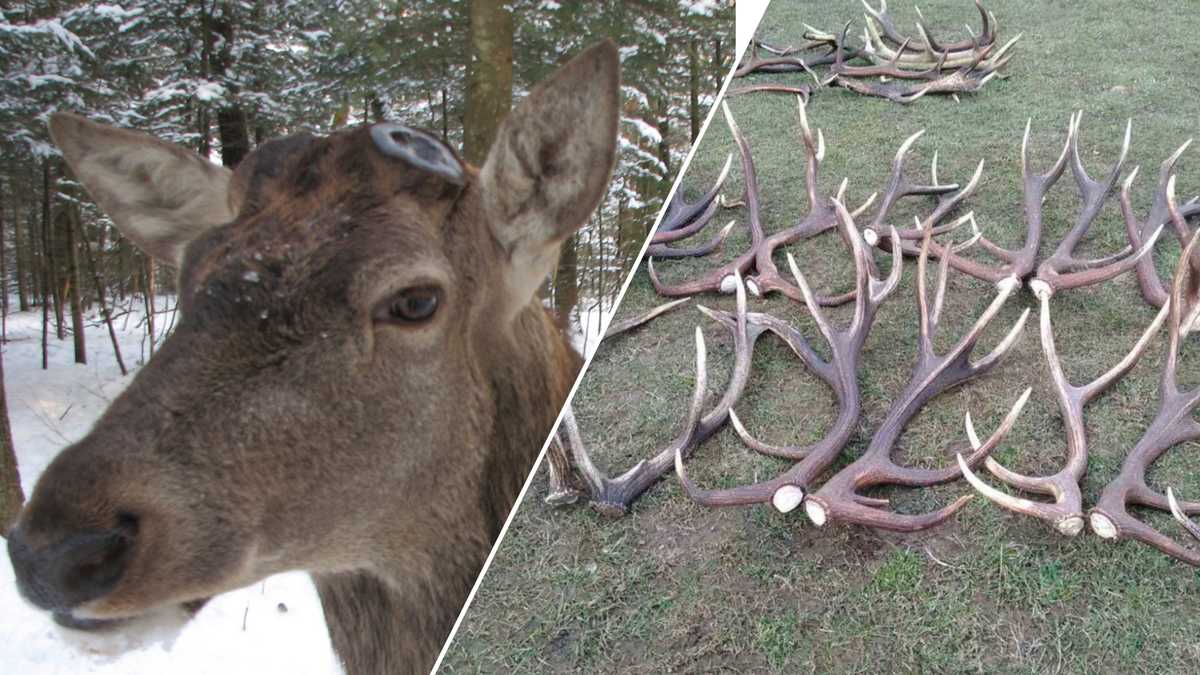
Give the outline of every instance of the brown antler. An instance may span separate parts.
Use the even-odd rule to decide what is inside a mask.
[[[911,50],[917,53],[959,51],[992,44],[995,39],[995,17],[984,8],[980,0],[976,0],[975,4],[980,14],[982,27],[979,35],[958,42],[938,44],[931,40],[912,40],[901,33],[888,10],[886,0],[880,0],[880,7],[877,11],[863,0],[864,7],[869,14],[866,18],[869,24],[873,18],[883,36],[899,47],[899,51]],[[918,9],[919,27],[927,39],[929,32],[924,23],[924,18]]]
[[[1048,192],[1065,170],[1078,122],[1077,115],[1071,115],[1067,139],[1057,160],[1047,172],[1040,174],[1033,173],[1029,163],[1028,149],[1032,119],[1027,121],[1021,148],[1024,216],[1026,224],[1025,240],[1021,248],[1010,250],[993,243],[985,237],[979,241],[983,249],[1000,262],[995,267],[950,253],[950,265],[962,272],[985,281],[999,283],[1010,278],[1022,281],[1033,273],[1042,235],[1043,203]],[[877,244],[883,240],[877,227],[870,225],[864,233],[864,238],[868,243]],[[914,229],[898,229],[899,236],[905,240],[912,240],[923,237],[924,228]],[[931,254],[940,258],[947,255],[945,247],[933,241],[930,245]],[[917,247],[906,241],[903,248],[907,255],[919,255]]]
[[[1196,534],[1195,524],[1187,521],[1186,514],[1200,513],[1200,503],[1177,503],[1172,492],[1165,497],[1148,486],[1145,475],[1148,467],[1173,446],[1200,438],[1200,424],[1193,419],[1192,412],[1200,402],[1200,387],[1187,391],[1180,391],[1176,374],[1181,339],[1193,327],[1194,313],[1185,316],[1183,309],[1183,284],[1190,270],[1189,261],[1200,238],[1199,232],[1192,235],[1177,264],[1169,300],[1168,332],[1169,336],[1166,359],[1160,382],[1158,413],[1140,440],[1128,454],[1117,477],[1105,487],[1089,518],[1092,530],[1104,539],[1133,539],[1148,544],[1173,557],[1193,565],[1200,565],[1200,551],[1186,547],[1135,518],[1128,510],[1129,505],[1138,505],[1161,510],[1171,510],[1192,535]],[[1174,177],[1168,180],[1167,193],[1168,209],[1173,220],[1178,221],[1184,219],[1174,200]]]
[[[677,190],[652,237],[647,253],[651,256],[663,258],[693,257],[706,255],[719,248],[735,224],[731,221],[712,239],[706,243],[692,248],[677,248],[666,244],[690,237],[705,227],[713,218],[720,205],[718,196],[731,167],[732,155],[730,155],[711,189],[694,203],[689,203],[684,200],[682,186]]]
[[[683,298],[662,304],[638,316],[610,323],[603,338],[608,339],[638,327],[679,306],[688,302],[691,298]]]
[[[986,69],[997,70],[1007,63],[1012,48],[1022,37],[1019,33],[997,49],[992,49],[995,45],[995,23],[993,15],[984,29],[985,33],[951,45],[938,45],[930,38],[922,16],[917,29],[922,33],[923,39],[913,39],[901,35],[889,17],[887,21],[890,27],[882,26],[878,16],[886,16],[886,2],[881,13],[877,13],[869,7],[863,36],[864,46],[862,53],[868,58],[880,64],[889,63],[911,70],[925,70],[941,62],[941,69],[958,68],[971,64],[980,65]],[[989,50],[989,56],[983,60],[977,59],[981,50]],[[894,47],[888,45],[885,35],[898,46]]]
[[[974,59],[947,73],[948,54],[944,53],[935,61],[920,69],[901,65],[903,49],[896,51],[890,60],[875,60],[875,66],[849,66],[843,56],[845,36],[850,24],[847,23],[835,44],[835,58],[831,70],[832,76],[823,82],[817,77],[818,84],[826,85],[833,84],[861,94],[885,98],[901,104],[912,103],[927,94],[957,94],[977,91],[995,76],[998,70],[1006,64],[1011,54],[995,61],[987,61],[992,44],[976,50]],[[867,79],[876,77],[904,80],[921,80],[925,82],[909,84],[902,82],[879,82]]]
[[[797,301],[803,300],[799,289],[780,275],[773,259],[774,252],[781,247],[822,233],[836,225],[836,216],[829,199],[819,192],[819,168],[824,156],[824,138],[820,130],[814,135],[808,123],[804,99],[797,97],[801,131],[805,148],[806,168],[806,185],[810,206],[810,212],[795,225],[766,237],[761,220],[761,203],[755,166],[748,141],[740,130],[726,104],[722,101],[722,108],[740,153],[745,183],[745,202],[747,209],[747,223],[751,236],[750,248],[733,260],[691,281],[673,285],[664,284],[657,275],[652,258],[648,259],[648,270],[651,281],[659,295],[674,297],[714,291],[731,292],[735,273],[746,275],[746,285],[752,295],[761,296],[771,292],[780,292]],[[819,297],[821,304],[841,304],[854,298],[851,293],[829,298]],[[872,196],[855,214],[872,203]],[[843,181],[839,196],[846,187]],[[955,188],[947,185],[942,191]]]
[[[1074,133],[1070,134],[1071,168],[1083,205],[1075,224],[1058,245],[1050,257],[1044,260],[1038,267],[1036,280],[1041,282],[1048,293],[1100,283],[1131,269],[1152,249],[1161,229],[1151,234],[1138,249],[1129,254],[1132,249],[1128,247],[1112,256],[1096,259],[1082,259],[1075,257],[1075,250],[1100,212],[1119,178],[1130,146],[1132,121],[1128,120],[1119,157],[1104,181],[1093,180],[1087,173],[1079,153],[1079,124],[1082,114],[1081,110],[1075,117]]]
[[[1152,206],[1145,220],[1139,222],[1133,211],[1130,194],[1132,185],[1140,169],[1136,166],[1123,183],[1119,198],[1131,247],[1138,248],[1154,232],[1166,224],[1176,225],[1167,206],[1167,184],[1175,174],[1175,166],[1182,154],[1193,142],[1189,139],[1161,164],[1158,185],[1155,192]],[[1145,256],[1139,260],[1136,267],[1139,286],[1144,299],[1153,306],[1160,307],[1167,303],[1169,294],[1156,269],[1152,256]],[[1186,220],[1200,214],[1200,198],[1195,198],[1179,208],[1184,224],[1173,228],[1181,246],[1191,237],[1191,231],[1186,226]],[[1185,294],[1185,307],[1195,303],[1196,288],[1189,288]]]
[[[809,41],[799,46],[791,47],[776,47],[757,40],[751,42],[749,53],[744,63],[735,72],[733,77],[743,77],[755,73],[781,73],[807,71],[813,67],[832,63],[834,59],[834,48],[832,36],[814,30],[814,36],[804,35]],[[826,48],[826,53],[803,56],[797,55],[806,52],[811,52]],[[768,51],[773,56],[763,57],[759,54],[760,49]],[[851,57],[858,56],[858,52],[851,49]]]
[[[774,447],[751,438],[732,409],[729,416],[738,434],[749,447],[764,454],[800,461],[774,480],[727,490],[702,490],[688,478],[681,453],[676,454],[675,467],[684,490],[694,501],[709,506],[731,506],[770,502],[781,512],[789,512],[800,504],[810,484],[828,469],[853,434],[861,412],[861,403],[857,379],[862,347],[873,324],[878,307],[898,285],[902,268],[902,255],[897,245],[893,251],[893,266],[886,281],[874,277],[867,247],[863,243],[850,215],[840,201],[834,200],[842,230],[853,254],[856,272],[856,303],[853,318],[846,328],[838,330],[829,323],[791,254],[787,254],[789,265],[810,313],[831,350],[830,360],[824,360],[811,348],[803,335],[787,324],[767,315],[758,315],[754,320],[767,326],[787,343],[810,371],[827,384],[835,394],[839,411],[835,421],[823,439],[806,447]]]
[[[857,460],[837,473],[818,490],[804,499],[805,510],[812,522],[819,526],[834,520],[899,531],[915,531],[939,524],[955,513],[971,498],[967,495],[935,512],[919,515],[900,514],[884,510],[889,501],[861,495],[860,490],[882,485],[925,487],[954,480],[961,474],[957,465],[937,470],[904,467],[895,463],[890,456],[906,424],[932,398],[949,389],[990,371],[1010,350],[1020,336],[1029,312],[1028,308],[995,348],[981,360],[972,364],[970,356],[981,334],[1019,284],[1016,280],[1003,281],[997,285],[997,295],[971,328],[946,355],[935,354],[933,342],[939,324],[949,266],[944,259],[940,265],[936,293],[931,309],[927,298],[925,274],[932,235],[932,224],[926,223],[917,272],[917,297],[920,317],[918,361],[908,384],[890,408],[884,421],[873,437],[865,453]],[[972,466],[983,460],[1003,438],[1014,423],[1030,394],[1028,388],[1019,398],[992,436],[976,448],[966,462]]]
[[[1050,522],[1061,534],[1075,536],[1084,528],[1085,522],[1079,483],[1087,469],[1087,442],[1083,411],[1085,406],[1125,376],[1137,362],[1161,327],[1167,313],[1165,307],[1154,319],[1128,354],[1115,366],[1086,385],[1073,385],[1067,379],[1055,346],[1050,313],[1050,298],[1054,290],[1043,281],[1035,280],[1030,285],[1040,302],[1040,337],[1067,434],[1067,458],[1064,468],[1053,475],[1036,477],[1019,474],[1001,465],[992,457],[986,457],[985,465],[994,476],[1015,489],[1050,496],[1054,502],[1034,501],[1003,492],[982,481],[971,469],[960,454],[957,459],[964,477],[981,494],[1004,508]],[[973,447],[978,448],[980,444],[968,416],[967,429]]]
[[[681,433],[665,448],[650,459],[641,461],[623,474],[615,478],[609,478],[592,463],[570,409],[564,413],[562,428],[558,431],[560,447],[551,446],[551,495],[546,498],[553,503],[569,503],[582,494],[586,496],[592,508],[601,514],[614,517],[624,515],[635,500],[670,468],[677,454],[687,455],[725,423],[731,408],[741,396],[749,376],[754,345],[766,328],[759,325],[749,325],[747,321],[746,294],[740,276],[735,274],[737,305],[736,318],[733,324],[735,361],[725,392],[712,410],[702,415],[707,380],[705,343],[701,329],[696,327],[696,377],[691,404]],[[721,322],[721,316],[706,307],[698,307],[703,313]],[[575,498],[569,494],[574,486]]]

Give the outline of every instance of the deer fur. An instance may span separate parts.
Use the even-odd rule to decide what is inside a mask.
[[[380,152],[364,127],[320,137],[297,135],[263,144],[232,173],[181,147],[63,113],[53,116],[50,130],[74,174],[125,235],[158,259],[177,265],[181,318],[175,330],[83,440],[63,450],[43,474],[10,536],[9,549],[23,595],[57,616],[109,625],[168,606],[198,607],[209,597],[287,570],[307,570],[318,588],[335,651],[350,674],[429,671],[573,383],[580,361],[536,296],[565,238],[587,220],[605,192],[615,158],[619,97],[617,48],[606,41],[582,53],[533,90],[509,115],[482,169],[462,165],[460,185]],[[55,545],[95,532],[121,532],[121,575],[110,591],[71,606],[35,570],[53,562]],[[379,319],[411,288],[436,288],[441,294],[433,318],[414,324]]]

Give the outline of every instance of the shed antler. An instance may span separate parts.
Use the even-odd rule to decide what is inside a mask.
[[[974,3],[980,14],[982,27],[979,35],[956,42],[940,44],[930,39],[930,32],[924,22],[924,17],[918,12],[920,19],[919,28],[926,39],[914,39],[904,36],[898,28],[888,9],[886,0],[880,0],[880,9],[874,9],[863,0],[864,8],[868,14],[866,18],[869,24],[872,20],[877,24],[877,32],[881,34],[881,39],[889,40],[902,51],[911,50],[918,53],[960,51],[990,45],[995,41],[995,16],[985,9],[979,0]]]
[[[797,96],[800,129],[805,151],[805,178],[809,212],[794,225],[767,236],[764,232],[761,217],[761,204],[755,167],[749,144],[735,122],[727,106],[722,102],[724,114],[739,147],[746,187],[745,191],[748,225],[751,235],[750,248],[733,260],[691,281],[670,285],[660,281],[651,258],[647,265],[652,285],[660,295],[674,297],[714,291],[728,292],[732,289],[734,273],[745,275],[749,293],[759,296],[777,291],[798,302],[804,300],[802,291],[779,272],[773,258],[777,250],[794,242],[821,234],[837,225],[837,216],[831,199],[822,193],[819,186],[819,173],[825,150],[824,136],[818,128],[815,133],[809,124],[804,99]],[[919,186],[904,184],[895,189],[881,209],[884,214],[902,197],[913,195],[942,195],[959,189],[957,184]],[[833,296],[817,296],[818,303],[824,306],[843,304],[855,298],[851,292]],[[874,202],[875,194],[871,196],[850,215],[856,217]],[[901,162],[915,138],[903,143],[896,160]],[[838,199],[843,200],[846,184],[844,180],[838,191]]]
[[[969,65],[992,71],[999,69],[1009,60],[1012,47],[1023,37],[1018,34],[995,50],[996,24],[995,17],[977,3],[980,13],[984,18],[983,33],[955,43],[941,44],[933,39],[919,11],[918,31],[922,37],[916,39],[902,35],[888,13],[886,2],[881,2],[881,10],[874,10],[864,2],[867,11],[863,53],[878,64],[892,64],[910,70],[925,70],[936,65],[941,69],[958,68]],[[978,58],[983,51],[987,52],[984,59]]]
[[[583,494],[593,509],[606,516],[621,516],[628,512],[630,505],[671,467],[677,455],[687,455],[725,423],[731,408],[741,396],[749,376],[754,344],[767,328],[760,325],[748,325],[745,288],[739,275],[735,275],[737,309],[733,323],[735,361],[725,392],[711,411],[702,415],[706,389],[706,348],[701,328],[696,327],[696,378],[691,402],[682,432],[667,446],[650,459],[641,461],[623,474],[615,478],[609,478],[594,465],[584,445],[572,412],[569,407],[564,413],[562,425],[550,448],[551,493],[546,500],[552,503],[571,503]],[[702,312],[721,323],[725,323],[719,313],[705,307],[698,307]]]
[[[1129,125],[1119,159],[1104,181],[1093,180],[1083,167],[1077,147],[1082,111],[1071,116],[1066,141],[1058,158],[1047,172],[1034,174],[1029,163],[1029,142],[1032,119],[1027,122],[1021,148],[1024,216],[1026,224],[1025,240],[1021,248],[1012,250],[999,246],[985,237],[980,240],[982,248],[1000,262],[993,267],[958,255],[936,242],[931,243],[931,254],[939,258],[949,255],[951,267],[975,277],[995,284],[1011,277],[1022,281],[1033,274],[1043,233],[1043,206],[1047,193],[1070,164],[1084,204],[1075,224],[1050,257],[1037,267],[1037,277],[1052,290],[1080,287],[1102,282],[1136,266],[1152,249],[1155,239],[1146,231],[1147,239],[1139,239],[1136,250],[1128,247],[1109,257],[1087,260],[1076,258],[1074,252],[1099,214],[1119,177],[1129,145]],[[905,240],[904,250],[907,255],[917,255],[920,251],[909,241],[923,236],[922,229],[898,229],[900,237]],[[872,225],[864,235],[869,243],[884,239]]]
[[[827,361],[821,358],[797,330],[773,317],[754,319],[767,325],[785,341],[810,370],[834,391],[839,411],[836,419],[823,440],[802,448],[784,448],[767,445],[752,438],[731,409],[730,418],[738,434],[748,446],[764,454],[800,461],[789,470],[773,480],[726,490],[706,490],[698,488],[688,477],[681,452],[676,454],[675,467],[684,490],[694,501],[709,506],[731,506],[770,502],[781,512],[789,512],[799,505],[811,483],[828,469],[853,434],[861,412],[861,404],[857,376],[862,347],[873,324],[877,309],[898,285],[902,267],[902,256],[897,246],[893,251],[892,269],[886,281],[873,276],[869,250],[862,241],[850,215],[840,201],[834,200],[840,223],[853,255],[856,269],[856,306],[850,324],[842,330],[834,328],[825,316],[793,257],[788,253],[789,265],[810,313],[831,349],[831,358]]]
[[[1037,278],[1049,293],[1064,289],[1081,287],[1103,282],[1133,268],[1141,258],[1151,251],[1162,227],[1155,231],[1130,255],[1130,246],[1109,257],[1093,259],[1080,259],[1075,256],[1076,249],[1092,224],[1099,215],[1119,178],[1130,147],[1132,120],[1127,121],[1123,144],[1118,159],[1103,181],[1094,180],[1087,173],[1079,153],[1080,120],[1082,115],[1082,110],[1074,117],[1073,132],[1069,134],[1070,164],[1083,204],[1074,226],[1060,242],[1050,257],[1045,259],[1038,267]]]
[[[915,531],[939,524],[959,510],[971,497],[963,496],[942,509],[922,515],[901,514],[885,510],[889,501],[862,495],[860,490],[883,485],[925,487],[952,481],[961,474],[958,465],[936,470],[899,466],[890,457],[905,426],[930,399],[951,388],[988,372],[1009,352],[1021,334],[1029,312],[1025,310],[1000,343],[984,358],[972,364],[970,356],[981,334],[1019,284],[1014,280],[999,282],[997,295],[971,328],[946,355],[935,354],[933,343],[942,310],[949,267],[945,258],[940,265],[936,292],[931,309],[927,298],[925,274],[932,235],[932,225],[927,222],[918,261],[917,296],[920,317],[918,361],[907,386],[891,406],[885,419],[861,457],[835,475],[804,502],[806,513],[818,527],[834,520],[898,531]],[[969,466],[981,461],[998,445],[1015,422],[1030,393],[1028,388],[1018,399],[992,436],[977,447],[967,460]]]
[[[1131,187],[1137,176],[1139,167],[1135,167],[1122,184],[1119,198],[1131,247],[1138,248],[1153,233],[1166,224],[1171,224],[1181,246],[1185,245],[1192,234],[1185,221],[1200,214],[1200,198],[1194,198],[1177,209],[1183,217],[1180,222],[1172,218],[1167,203],[1167,185],[1174,178],[1176,163],[1192,142],[1190,138],[1160,165],[1158,186],[1155,191],[1152,206],[1145,220],[1139,221],[1133,211],[1131,196]],[[1166,304],[1169,294],[1156,269],[1152,256],[1145,256],[1138,260],[1136,268],[1139,285],[1144,299],[1153,306],[1160,307]],[[1184,296],[1185,307],[1195,303],[1197,291],[1194,278]]]
[[[1177,264],[1168,305],[1168,344],[1166,360],[1160,382],[1159,407],[1156,417],[1140,440],[1128,454],[1117,477],[1105,487],[1095,507],[1090,513],[1090,526],[1095,533],[1105,539],[1133,539],[1148,544],[1173,557],[1193,565],[1200,565],[1200,550],[1186,547],[1134,517],[1127,509],[1132,504],[1163,510],[1170,510],[1192,536],[1200,537],[1199,529],[1186,516],[1200,512],[1200,503],[1179,503],[1169,489],[1166,497],[1147,486],[1146,475],[1147,468],[1172,446],[1200,439],[1200,424],[1193,419],[1192,412],[1200,403],[1200,387],[1187,391],[1180,391],[1176,374],[1181,340],[1193,326],[1195,311],[1185,316],[1183,304],[1183,284],[1191,271],[1189,263],[1200,237],[1199,232],[1192,235]],[[1173,180],[1169,180],[1167,192],[1168,209],[1173,220],[1180,221],[1184,218],[1174,201]]]
[[[700,199],[693,203],[684,201],[682,185],[676,192],[668,206],[661,222],[652,237],[646,255],[662,258],[694,257],[707,255],[720,247],[735,224],[732,221],[719,231],[709,242],[695,247],[683,248],[672,247],[667,244],[693,236],[709,224],[714,217],[720,205],[719,194],[728,175],[732,161],[732,154],[727,159],[714,185]]]
[[[1073,385],[1067,379],[1055,346],[1050,313],[1051,288],[1042,281],[1033,281],[1031,285],[1040,302],[1040,336],[1067,434],[1067,458],[1065,466],[1057,473],[1047,476],[1026,476],[1007,469],[990,456],[984,461],[988,470],[1002,482],[1016,489],[1050,496],[1054,502],[1034,501],[1003,492],[982,481],[971,469],[960,453],[958,461],[965,478],[981,494],[1004,508],[1050,522],[1061,534],[1073,536],[1081,532],[1085,524],[1080,482],[1087,469],[1087,442],[1083,411],[1086,405],[1116,383],[1133,368],[1166,319],[1166,308],[1159,312],[1127,355],[1115,366],[1086,385]],[[973,428],[968,421],[968,432],[973,446],[978,448],[980,444]]]

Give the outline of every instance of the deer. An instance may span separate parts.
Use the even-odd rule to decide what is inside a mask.
[[[388,121],[316,136],[300,133],[264,143],[231,172],[180,146],[62,112],[50,117],[50,132],[72,173],[123,234],[154,259],[177,267],[181,318],[175,329],[83,439],[61,451],[40,478],[9,534],[7,546],[22,596],[66,627],[118,631],[123,622],[169,607],[197,611],[209,598],[280,572],[300,569],[312,575],[334,648],[347,673],[429,672],[582,366],[559,324],[540,302],[537,291],[556,263],[561,242],[588,220],[606,192],[616,158],[620,97],[618,48],[606,40],[585,50],[536,86],[507,116],[481,167],[470,166],[434,134]]]

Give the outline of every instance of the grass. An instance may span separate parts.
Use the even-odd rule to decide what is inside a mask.
[[[548,508],[543,475],[523,503],[444,665],[445,672],[1012,672],[1200,672],[1200,572],[1135,543],[1106,544],[1090,533],[1068,540],[1044,524],[977,500],[942,528],[905,537],[851,526],[813,527],[799,511],[784,516],[767,507],[713,510],[691,504],[672,475],[651,490],[623,520],[605,520],[584,508]],[[1061,147],[1071,111],[1084,109],[1081,151],[1092,175],[1101,176],[1116,158],[1126,118],[1135,120],[1129,166],[1142,165],[1134,205],[1144,214],[1160,162],[1200,128],[1193,96],[1196,63],[1188,3],[993,1],[1003,37],[1024,33],[1010,76],[957,104],[947,99],[923,100],[908,108],[835,90],[819,92],[810,103],[810,118],[827,136],[822,186],[830,195],[844,175],[854,204],[883,184],[894,148],[912,131],[928,129],[909,162],[913,175],[925,170],[936,148],[943,179],[965,180],[981,157],[987,160],[983,183],[969,202],[990,237],[1010,246],[1022,237],[1019,148],[1026,117],[1033,118],[1031,151],[1034,167],[1048,167]],[[692,329],[700,322],[709,341],[710,387],[719,391],[731,363],[731,338],[692,309],[684,308],[600,349],[575,400],[576,413],[598,465],[621,470],[671,441],[685,410],[693,378]],[[997,457],[1020,471],[1048,473],[1060,468],[1066,443],[1033,323],[1009,362],[986,377],[932,401],[904,434],[899,458],[911,464],[943,465],[962,436],[962,414],[970,409],[980,429],[992,429],[1024,386],[1034,386],[1033,399]],[[1096,376],[1121,358],[1153,316],[1129,276],[1097,287],[1061,293],[1052,301],[1057,341],[1069,378],[1079,383]],[[766,339],[755,352],[754,375],[736,410],[753,432],[770,442],[805,443],[820,438],[834,417],[832,397],[777,341]],[[762,93],[728,102],[755,153],[768,233],[785,226],[806,211],[794,100]],[[1092,460],[1084,484],[1085,504],[1093,502],[1154,415],[1164,339],[1159,339],[1131,374],[1086,410]],[[860,454],[914,365],[916,320],[911,264],[897,293],[883,307],[864,351],[862,424],[841,462]],[[787,465],[749,452],[727,428],[702,445],[688,465],[702,486],[728,486],[770,477]],[[857,2],[775,2],[758,32],[776,42],[797,42],[804,22],[829,29],[862,14]],[[790,247],[810,280],[825,290],[846,288],[851,276],[848,257],[835,236],[825,236]],[[956,340],[992,297],[988,285],[953,275],[940,347]],[[1151,471],[1151,484],[1200,496],[1200,448],[1191,443],[1169,452]],[[719,119],[705,136],[685,180],[693,198],[713,180],[727,154],[737,150]],[[1043,257],[1070,226],[1080,204],[1068,171],[1047,199]],[[1120,213],[1113,199],[1093,227],[1084,253],[1112,252],[1124,244]],[[659,266],[667,281],[687,278],[745,250],[745,228],[736,228],[722,255]],[[924,512],[968,490],[961,482],[932,490],[888,492],[901,510]],[[968,2],[923,0],[921,9],[947,30],[978,20]],[[628,317],[659,302],[641,268],[618,313]],[[1024,290],[998,316],[981,345],[982,354],[1034,299]],[[803,309],[775,297],[751,305],[786,318],[820,342]],[[1184,198],[1200,192],[1200,161],[1194,149],[1182,161],[1178,193]],[[905,224],[930,205],[909,199],[894,220]],[[1179,249],[1171,242],[1156,253],[1160,270],[1169,270]],[[1200,383],[1200,365],[1185,352],[1183,381]],[[902,26],[912,26],[911,5],[892,2]],[[705,296],[696,301],[732,309],[732,298]],[[1168,519],[1154,513],[1149,519],[1166,532],[1180,534]],[[762,80],[805,82],[800,76],[762,76]],[[727,194],[741,190],[736,167]],[[743,210],[723,214],[744,223]]]

